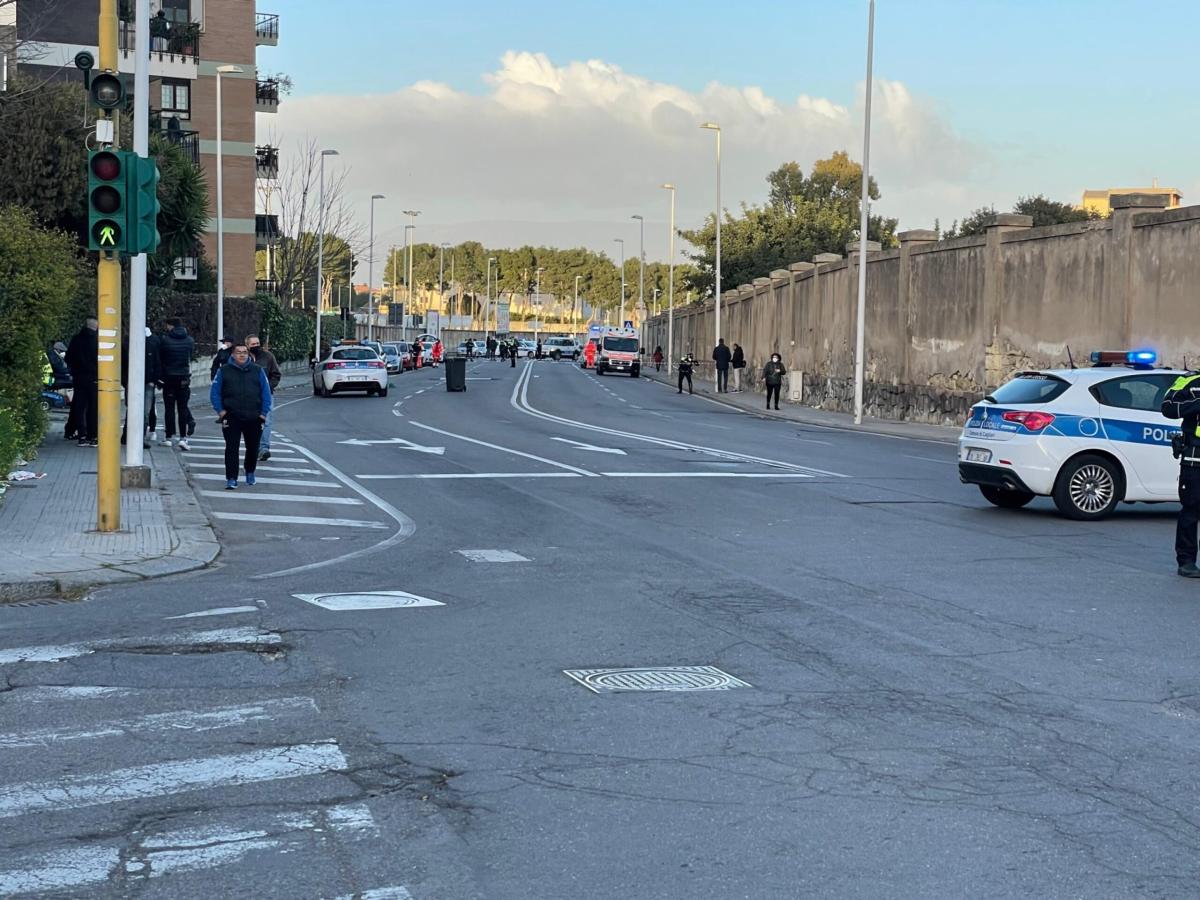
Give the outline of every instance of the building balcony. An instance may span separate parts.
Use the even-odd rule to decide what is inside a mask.
[[[198,277],[198,258],[195,256],[178,257],[174,261],[174,278],[177,280],[196,280]]]
[[[278,239],[278,214],[256,214],[256,250],[264,250],[275,243]]]
[[[167,141],[178,146],[184,154],[196,167],[200,166],[199,132],[195,130],[167,127],[162,127],[161,132]]]
[[[279,30],[279,14],[274,14],[256,13],[255,35],[256,45],[261,46],[276,46],[278,42]]]
[[[279,153],[278,148],[270,146],[257,146],[255,150],[256,162],[256,177],[264,179],[274,179],[278,177],[279,171]]]
[[[194,79],[198,76],[200,29],[199,23],[178,23],[168,29],[165,34],[150,34],[150,78],[171,78]],[[134,72],[135,27],[133,21],[118,21],[118,31],[119,67],[122,72]]]
[[[279,82],[275,79],[256,79],[256,112],[273,113],[277,112],[279,103]]]
[[[273,279],[256,279],[256,293],[261,294],[276,295],[276,281]]]

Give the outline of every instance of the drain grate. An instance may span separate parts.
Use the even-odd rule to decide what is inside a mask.
[[[438,601],[401,591],[379,591],[371,592],[336,593],[324,594],[293,594],[296,598],[331,611],[379,610],[384,609],[438,606],[446,605]]]
[[[667,666],[659,667],[604,668],[564,670],[564,674],[596,693],[630,692],[670,692],[727,690],[735,688],[748,688],[753,686],[713,666]]]

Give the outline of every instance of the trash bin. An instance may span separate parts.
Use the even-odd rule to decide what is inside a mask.
[[[445,375],[447,390],[453,392],[466,390],[466,357],[454,356],[445,358]]]

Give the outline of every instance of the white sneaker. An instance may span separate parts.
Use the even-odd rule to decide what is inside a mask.
[[[186,438],[181,438],[178,443],[179,449],[185,451],[189,451],[190,447]]]
[[[172,448],[173,442],[171,438],[167,438],[162,442],[162,446],[168,449]]]

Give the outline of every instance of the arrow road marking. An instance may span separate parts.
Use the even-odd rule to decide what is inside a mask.
[[[554,437],[550,439],[572,445],[578,449],[590,451],[620,455],[627,455],[625,451],[617,448],[610,448],[597,446],[560,437]]]
[[[386,445],[394,445],[400,449],[411,450],[423,453],[439,455],[444,455],[445,448],[420,445],[400,438],[393,438],[385,440],[374,440],[352,439],[339,442],[339,444],[355,446]]]

